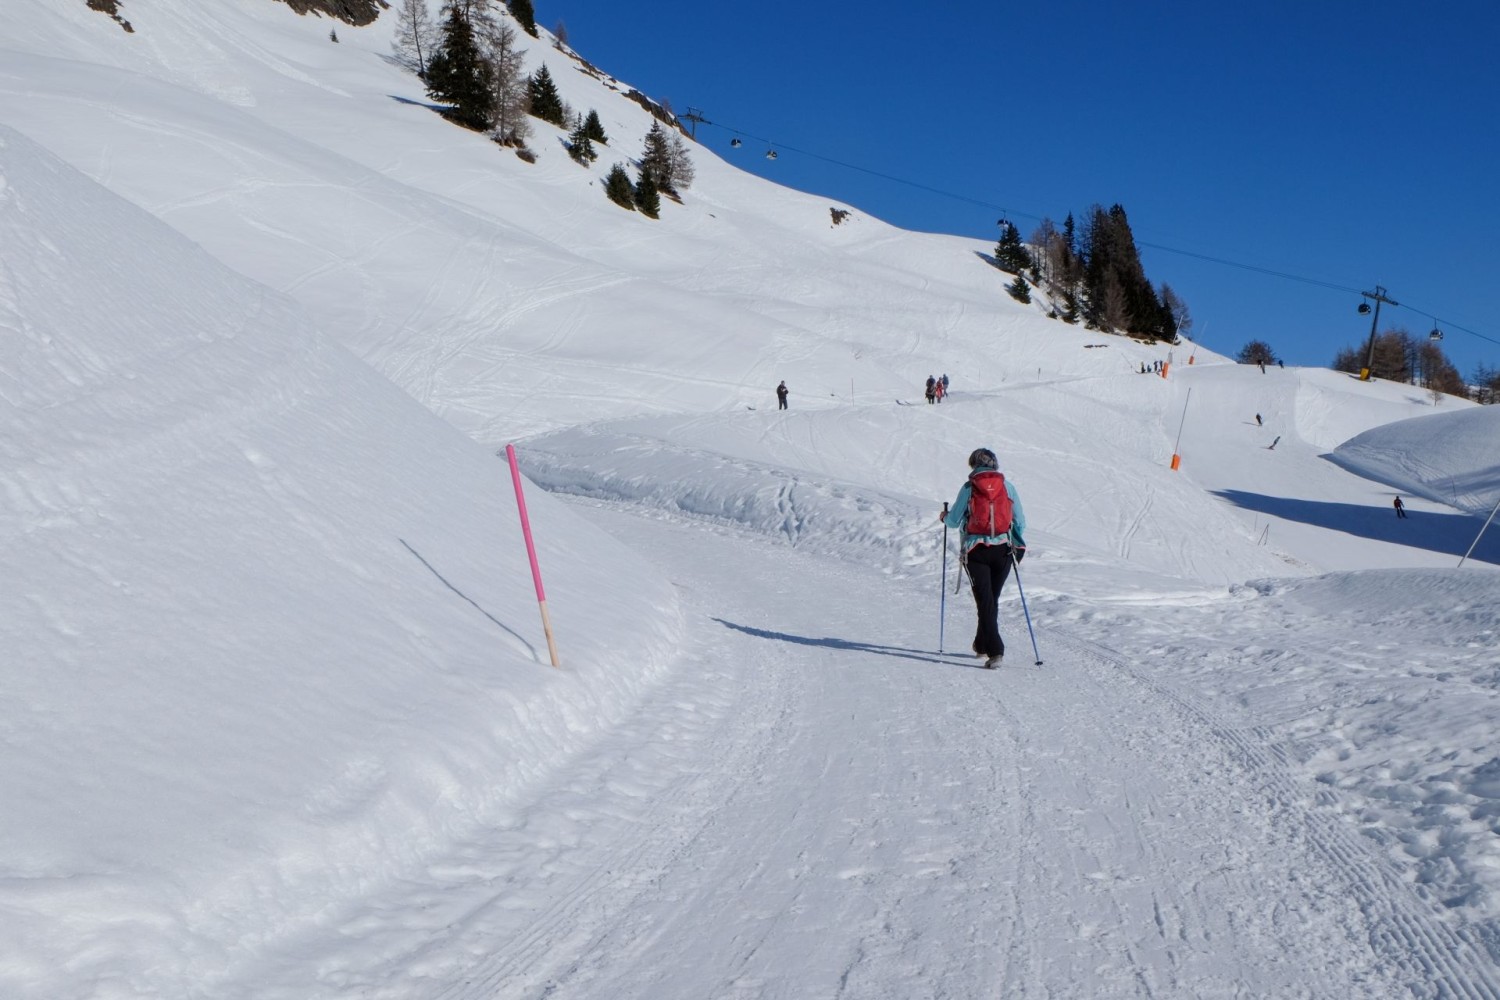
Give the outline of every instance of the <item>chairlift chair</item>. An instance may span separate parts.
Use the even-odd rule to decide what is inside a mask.
[[[1443,340],[1443,334],[1441,330],[1435,327],[1429,334],[1429,340],[1434,343]]]
[[[736,137],[737,138],[732,138],[730,144],[732,148],[738,148],[743,145],[742,140]]]
[[[775,160],[779,157],[777,151],[773,149],[768,149],[765,155],[767,159],[771,160]]]

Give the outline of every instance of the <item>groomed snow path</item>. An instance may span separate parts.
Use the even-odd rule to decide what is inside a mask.
[[[580,1000],[779,998],[1277,997],[1500,997],[1492,967],[1281,765],[1276,749],[1153,678],[1152,663],[1131,663],[1074,633],[1041,629],[1043,668],[1035,667],[1013,589],[1001,609],[1009,662],[993,673],[966,657],[936,655],[937,593],[732,531],[576,501],[579,513],[660,560],[684,596],[691,640],[671,676],[630,721],[569,763],[505,824],[315,930],[262,952],[241,971],[260,997],[541,998]],[[949,595],[948,649],[966,649],[973,621],[967,597]]]

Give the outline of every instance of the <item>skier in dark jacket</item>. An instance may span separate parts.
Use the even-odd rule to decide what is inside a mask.
[[[776,389],[776,393],[778,401],[778,409],[784,410],[788,408],[787,399],[789,391],[784,381],[781,381]]]
[[[970,478],[960,489],[944,520],[948,527],[962,529],[960,541],[963,564],[969,573],[977,614],[976,635],[971,647],[977,656],[986,657],[985,667],[993,669],[999,666],[1004,654],[1004,644],[998,628],[998,599],[1013,565],[1021,561],[1025,553],[1024,531],[1026,522],[1019,495],[1011,481],[1003,477],[1004,491],[1010,502],[1012,519],[1008,529],[991,534],[970,532],[968,528],[970,502],[975,490],[975,478],[985,473],[998,474],[998,464],[995,454],[989,448],[979,448],[969,455]]]
[[[1405,506],[1399,495],[1394,498],[1394,509],[1398,518],[1406,518]]]

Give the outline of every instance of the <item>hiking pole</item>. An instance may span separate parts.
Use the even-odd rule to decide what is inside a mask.
[[[943,654],[945,615],[946,579],[946,570],[948,551],[948,527],[946,523],[946,519],[948,512],[948,505],[945,501],[941,515],[944,522],[943,537],[942,578],[940,589],[940,612],[939,653]]]
[[[1041,666],[1042,664],[1035,637],[1019,572],[1019,565],[1012,550],[1012,572],[1015,578],[1019,595],[1023,606],[1023,613],[1025,617],[1034,652],[1036,666]]]

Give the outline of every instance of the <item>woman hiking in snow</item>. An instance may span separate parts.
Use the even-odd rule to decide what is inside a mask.
[[[948,527],[962,529],[960,544],[963,564],[969,573],[977,614],[977,626],[972,648],[976,656],[986,657],[985,667],[993,669],[999,666],[1004,654],[1004,644],[998,630],[998,598],[1013,566],[1024,558],[1025,518],[1017,490],[999,471],[996,455],[989,448],[978,448],[969,457],[970,475],[942,520]]]

